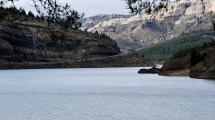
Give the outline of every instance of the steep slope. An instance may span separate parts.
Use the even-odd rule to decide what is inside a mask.
[[[159,75],[175,76],[189,76],[193,78],[208,79],[215,79],[215,42],[211,42],[207,44],[206,44],[203,46],[199,47],[195,47],[191,49],[189,49],[179,56],[177,56],[170,60],[165,63],[159,73]]]
[[[170,40],[161,42],[157,44],[153,44],[141,49],[139,49],[137,50],[140,55],[143,56],[144,56],[145,59],[158,61],[159,60],[166,60],[172,57],[177,52],[181,50],[196,46],[202,45],[202,44],[210,42],[214,40],[215,40],[215,34],[213,30],[200,30],[202,31],[197,31],[190,33],[183,34],[171,39]]]
[[[50,29],[47,28],[47,23],[44,19],[37,17],[29,16],[18,10],[15,12],[8,9],[1,8],[0,11],[3,10],[5,16],[0,18],[0,69],[4,69],[41,68],[60,68],[83,67],[95,67],[128,66],[141,66],[145,63],[142,57],[141,57],[134,51],[121,52],[116,42],[109,37],[103,34],[96,34],[78,30],[72,29],[66,29],[61,25],[54,23],[50,23]]]
[[[122,48],[130,47],[131,48],[139,48],[145,46],[175,37],[183,33],[187,33],[198,30],[203,29],[207,29],[211,28],[211,21],[215,19],[215,13],[214,15],[215,10],[214,3],[215,5],[215,0],[181,0],[177,2],[170,3],[168,7],[168,11],[162,10],[156,13],[149,14],[142,13],[135,16],[132,16],[128,18],[116,18],[104,21],[99,23],[93,27],[89,28],[88,31],[93,32],[97,31],[105,33],[118,42],[119,47]]]
[[[65,65],[70,63],[70,67],[76,66],[77,67],[82,65],[82,61],[88,59],[93,59],[95,63],[91,63],[97,66],[96,60],[100,58],[105,58],[111,56],[117,55],[120,53],[120,49],[118,48],[117,43],[105,35],[95,34],[73,29],[65,29],[60,25],[56,23],[50,23],[50,28],[47,28],[47,23],[44,19],[37,17],[27,15],[23,12],[15,8],[6,8],[1,8],[0,11],[5,16],[0,18],[0,24],[0,68],[34,68],[41,67],[45,68],[46,66],[51,64],[50,68],[51,67],[58,67],[58,65],[65,67],[69,67]],[[37,64],[39,66],[33,66]]]
[[[12,45],[15,50],[16,55],[17,54],[21,53],[30,54],[28,55],[33,54],[38,57],[52,57],[56,58],[60,57],[71,58],[78,58],[94,56],[105,55],[114,55],[119,53],[120,52],[118,47],[117,46],[116,42],[112,40],[107,38],[103,38],[98,35],[91,34],[89,33],[85,33],[81,31],[72,30],[66,31],[60,30],[60,29],[55,31],[52,36],[48,36],[47,30],[41,23],[36,21],[30,22],[17,22],[19,21],[13,22],[9,22],[5,21],[0,23],[0,39],[6,41]],[[57,35],[61,35],[58,41],[53,41],[50,37],[55,38],[53,37],[57,37]],[[51,52],[48,55],[47,52]]]
[[[100,14],[98,15],[86,18],[83,18],[79,21],[83,23],[81,29],[82,30],[84,31],[89,29],[90,28],[94,27],[96,25],[101,22],[117,18],[128,18],[131,16],[129,15],[119,15],[115,14],[109,15],[104,14]]]

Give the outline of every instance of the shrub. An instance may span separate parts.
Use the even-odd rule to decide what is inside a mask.
[[[200,62],[204,60],[203,56],[201,56],[200,52],[199,52],[195,49],[193,49],[191,55],[191,62],[192,66],[193,66]]]

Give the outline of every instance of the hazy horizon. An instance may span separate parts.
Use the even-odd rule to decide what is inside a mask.
[[[68,3],[72,6],[71,7],[81,13],[85,13],[85,17],[93,16],[99,14],[129,14],[129,10],[127,8],[126,10],[126,5],[124,1],[122,0],[107,0],[109,1],[93,0],[89,1],[83,0],[60,0],[62,1],[58,1],[63,4]],[[17,7],[18,8],[23,8],[27,11],[29,11],[29,10],[35,13],[36,13],[35,8],[33,6],[32,2],[26,1],[28,0],[19,0],[21,1],[16,1],[15,4]]]

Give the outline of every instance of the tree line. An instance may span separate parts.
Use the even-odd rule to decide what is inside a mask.
[[[214,30],[199,30],[201,31],[197,31],[190,33],[186,33],[182,34],[179,36],[171,39],[167,41],[162,42],[157,44],[154,44],[142,49],[139,49],[138,52],[142,57],[143,55],[145,59],[152,60],[166,60],[171,58],[172,57],[182,56],[186,51],[189,47],[190,48],[197,46],[202,45],[208,42],[211,42],[211,40],[203,40],[200,38],[204,35],[209,35],[213,36],[215,35],[213,31]]]
[[[65,3],[67,4],[64,5],[60,3],[56,0],[31,0],[33,3],[36,10],[38,14],[37,16],[43,18],[47,21],[47,25],[49,29],[51,24],[51,23],[55,23],[59,24],[65,28],[68,29],[68,28],[72,28],[76,29],[80,27],[81,25],[81,23],[77,21],[85,15],[83,14],[81,14],[75,10],[71,8],[69,4]],[[0,6],[1,10],[0,13],[1,15],[8,14],[5,12],[8,12],[8,9],[14,10],[12,13],[18,13],[19,11],[16,7],[14,3],[15,2],[20,0],[1,0],[0,2]],[[28,15],[34,17],[35,17],[33,13],[29,11]],[[21,9],[22,15],[24,15],[24,9]],[[8,8],[8,4],[10,4],[10,7]],[[3,10],[6,9],[7,11]],[[3,18],[4,17],[0,18],[3,19]]]

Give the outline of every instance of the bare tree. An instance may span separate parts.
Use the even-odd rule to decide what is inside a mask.
[[[84,16],[84,14],[80,14],[76,11],[72,9],[71,8],[67,3],[64,5],[63,5],[56,0],[31,0],[34,4],[34,6],[39,15],[47,18],[48,26],[50,26],[50,23],[58,23],[65,27],[66,28],[74,28],[76,29],[80,27],[81,25],[82,24],[76,21],[80,19],[80,18]],[[3,6],[7,3],[11,3],[14,7],[14,2],[19,1],[20,0],[0,0],[0,6],[4,7]]]
[[[48,23],[55,22],[53,23],[58,23],[65,27],[66,28],[79,28],[81,24],[76,21],[85,15],[84,14],[80,14],[76,11],[72,9],[71,8],[67,3],[65,5],[61,5],[57,0],[32,0],[38,13],[42,16],[46,16],[47,18]]]
[[[70,8],[69,4],[67,4],[63,5],[56,0],[29,0],[33,2],[35,4],[33,4],[37,12],[40,16],[41,18],[45,18],[45,19],[47,22],[47,37],[46,39],[50,38],[52,41],[49,43],[52,45],[56,45],[54,44],[61,40],[65,40],[67,35],[66,34],[65,32],[59,32],[59,28],[56,26],[56,22],[58,24],[63,28],[66,29],[77,29],[81,27],[81,23],[77,21],[84,16],[84,14],[80,14],[76,11]],[[14,2],[20,0],[0,0],[0,6],[4,8],[5,4],[11,3],[14,8],[15,6]],[[54,23],[55,23],[55,24],[51,24]]]
[[[167,10],[168,3],[171,1],[169,0],[123,0],[126,1],[127,6],[130,11],[131,14],[137,14],[144,10],[147,10],[144,12],[148,13],[151,13],[153,11],[157,11],[163,8],[166,8]]]

